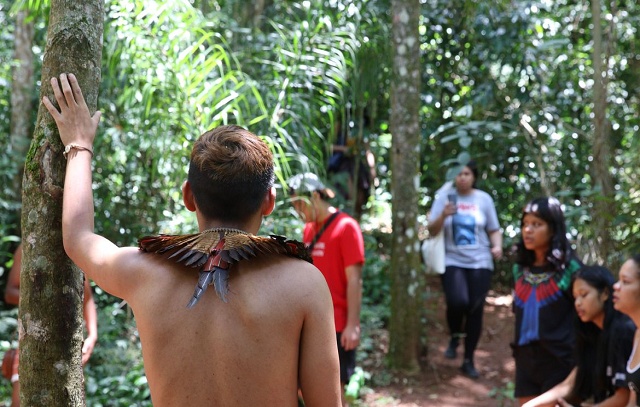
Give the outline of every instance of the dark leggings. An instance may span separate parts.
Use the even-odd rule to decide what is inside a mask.
[[[471,269],[452,266],[447,266],[445,272],[441,277],[447,306],[446,315],[450,332],[453,337],[465,336],[465,342],[464,359],[472,359],[481,335],[484,302],[491,283],[492,271],[488,269]]]

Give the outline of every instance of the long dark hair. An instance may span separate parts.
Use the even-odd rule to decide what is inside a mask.
[[[615,282],[614,276],[606,267],[595,266],[583,266],[573,277],[571,286],[572,290],[576,280],[580,279],[584,281],[590,286],[597,290],[599,295],[606,293],[607,297],[603,305],[604,319],[603,328],[599,329],[593,322],[584,323],[576,316],[575,320],[577,373],[574,386],[568,399],[581,401],[593,396],[596,403],[610,396],[607,394],[609,388],[606,374],[608,350],[611,335],[610,328],[613,321],[623,315],[614,309],[612,300],[613,286]],[[592,349],[596,349],[595,355]]]
[[[565,220],[562,208],[560,203],[555,197],[539,197],[529,202],[524,208],[521,217],[521,227],[525,215],[530,214],[537,216],[547,223],[552,232],[552,236],[546,258],[551,268],[557,271],[564,269],[571,259],[573,253],[567,235]],[[524,244],[522,233],[517,244],[517,263],[523,266],[532,266],[535,261],[535,252],[531,250],[527,250]]]
[[[640,253],[639,253],[635,255],[631,257],[631,258],[635,263],[639,273],[640,273]]]

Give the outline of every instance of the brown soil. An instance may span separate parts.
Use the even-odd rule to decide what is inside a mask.
[[[511,307],[512,296],[494,292],[490,292],[485,305],[483,333],[475,355],[475,365],[481,377],[475,380],[466,377],[460,373],[462,346],[458,347],[458,357],[454,360],[444,358],[443,353],[448,343],[449,337],[445,317],[444,299],[440,287],[440,282],[438,276],[429,276],[428,286],[429,296],[427,303],[427,352],[422,373],[407,377],[392,375],[384,367],[384,358],[388,342],[388,333],[384,330],[376,331],[372,335],[379,351],[362,363],[364,370],[372,374],[357,405],[380,407],[394,406],[401,407],[420,407],[427,406],[450,407],[510,407],[515,405],[513,398],[514,363],[509,345],[513,339],[514,319]]]

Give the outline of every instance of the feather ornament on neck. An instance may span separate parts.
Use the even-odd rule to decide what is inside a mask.
[[[298,258],[312,263],[311,257],[303,243],[288,239],[284,236],[272,235],[267,237],[254,235],[238,229],[226,228],[212,228],[196,234],[147,236],[139,239],[138,244],[141,251],[160,254],[170,254],[168,258],[186,266],[199,269],[199,278],[193,295],[186,308],[191,308],[195,306],[209,285],[214,285],[215,291],[222,301],[227,302],[227,295],[229,291],[229,276],[230,266],[242,260],[246,260],[264,254],[279,254]]]

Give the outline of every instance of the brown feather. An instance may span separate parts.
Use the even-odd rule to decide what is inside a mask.
[[[213,228],[196,234],[147,236],[139,239],[139,247],[141,251],[160,254],[169,254],[168,258],[187,266],[199,269],[200,273],[225,273],[224,277],[217,279],[220,283],[216,284],[216,292],[226,303],[226,296],[228,292],[227,271],[232,264],[242,260],[247,260],[262,254],[277,254],[289,256],[312,262],[310,254],[303,243],[288,239],[284,236],[272,235],[268,237],[256,236],[236,229],[220,228]],[[214,284],[214,279],[204,279],[206,286],[201,286],[200,279],[188,308],[194,307],[209,284]]]

